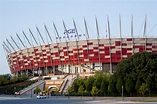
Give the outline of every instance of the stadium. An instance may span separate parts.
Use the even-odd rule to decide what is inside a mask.
[[[66,41],[61,41],[61,38],[58,32],[57,28],[53,22],[53,26],[55,31],[55,38],[56,42],[51,41],[46,43],[37,26],[36,28],[40,39],[45,44],[41,44],[35,37],[30,29],[29,30],[31,37],[36,44],[32,44],[32,43],[24,31],[23,35],[29,46],[29,47],[25,44],[23,40],[16,33],[19,43],[12,38],[10,42],[7,38],[5,43],[3,41],[3,47],[6,53],[6,56],[11,73],[15,75],[22,74],[27,74],[30,76],[42,76],[50,74],[55,74],[53,75],[68,73],[68,74],[87,73],[92,73],[96,70],[102,70],[106,72],[114,72],[118,63],[123,59],[128,58],[135,53],[139,52],[143,52],[145,51],[157,53],[157,38],[150,38],[146,37],[145,33],[146,25],[144,25],[144,36],[139,38],[133,37],[133,28],[131,28],[131,37],[122,38],[121,33],[119,38],[111,38],[110,35],[109,19],[107,29],[108,33],[108,38],[100,38],[98,24],[96,18],[96,26],[97,38],[88,38],[90,37],[85,19],[84,20],[85,30],[85,34],[80,34],[86,38],[81,39],[79,34],[74,19],[73,22],[74,28],[67,29],[63,21],[64,30],[63,37]],[[46,33],[50,41],[52,37],[53,38],[50,34],[48,28],[44,25]],[[73,40],[69,40],[72,35],[75,39]],[[23,45],[22,49],[19,44]],[[17,49],[14,48],[17,47]]]

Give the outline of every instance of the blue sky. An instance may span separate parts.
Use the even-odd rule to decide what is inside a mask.
[[[6,38],[10,40],[11,35],[16,41],[16,37],[15,33],[18,33],[21,38],[23,38],[22,31],[23,29],[28,35],[28,27],[35,33],[37,33],[35,27],[38,26],[38,27],[44,35],[44,29],[43,24],[46,24],[55,42],[54,30],[52,25],[53,21],[56,25],[61,36],[64,30],[62,23],[63,19],[68,29],[69,28],[73,28],[72,20],[74,19],[79,29],[79,32],[83,34],[84,32],[84,26],[83,19],[85,16],[88,25],[91,39],[96,37],[95,19],[95,15],[97,17],[99,26],[100,34],[101,38],[105,38],[105,34],[107,22],[107,15],[108,15],[110,22],[111,33],[111,37],[119,37],[119,14],[121,15],[122,25],[122,37],[130,37],[130,26],[131,16],[133,13],[134,25],[134,37],[142,37],[143,31],[143,27],[145,15],[147,15],[147,37],[157,37],[157,25],[156,27],[157,21],[157,0],[0,0],[0,45],[0,74],[10,73],[10,71],[6,60],[5,53],[2,47],[2,43]],[[155,25],[155,27],[152,31],[152,29]]]

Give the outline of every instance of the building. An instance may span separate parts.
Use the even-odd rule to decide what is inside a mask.
[[[140,52],[148,51],[149,52],[153,52],[157,53],[157,38],[147,38],[146,36],[143,38],[133,38],[133,36],[128,38],[109,38],[101,38],[93,39],[87,38],[83,40],[79,39],[78,33],[77,33],[75,23],[74,24],[75,29],[67,30],[65,32],[66,36],[68,36],[68,34],[72,33],[76,34],[76,40],[67,40],[64,42],[59,41],[61,42],[56,41],[55,43],[49,43],[43,44],[33,45],[32,46],[27,37],[23,32],[24,35],[31,47],[26,47],[23,43],[19,36],[17,35],[20,41],[24,48],[16,50],[14,48],[7,39],[7,43],[4,42],[3,46],[7,54],[7,59],[11,72],[11,73],[16,75],[21,74],[38,75],[58,74],[69,73],[69,74],[76,73],[92,73],[94,69],[95,70],[102,70],[106,72],[114,72],[117,64],[123,59],[128,58],[135,53]],[[54,24],[55,31],[56,29],[57,38],[58,40],[59,36],[56,28]],[[39,36],[43,39],[38,28],[37,29],[38,33],[39,31]],[[16,43],[12,37],[11,37],[16,46],[18,47],[18,44]],[[31,31],[29,32],[31,33],[34,40],[35,42],[36,40]],[[48,31],[45,25],[45,29],[46,29],[48,34],[48,32]],[[87,32],[87,37],[89,37],[88,33]],[[12,52],[10,48],[12,48]]]

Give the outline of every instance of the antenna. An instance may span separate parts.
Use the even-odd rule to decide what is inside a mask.
[[[95,16],[96,25],[97,33],[97,38],[98,40],[100,36],[99,35],[99,31],[97,19]]]
[[[79,40],[78,32],[76,26],[74,19],[73,18],[74,29],[75,27],[76,34]]]
[[[64,21],[63,20],[63,24],[65,31],[67,31]],[[67,36],[68,40],[70,40],[69,36],[67,32],[65,32]]]
[[[31,42],[29,40],[25,34],[24,31],[22,31],[24,35],[30,46],[32,46]]]
[[[3,43],[10,52],[11,52],[11,50],[5,42],[3,42]]]
[[[108,26],[108,30],[109,38],[109,43],[110,55],[110,71],[112,74],[112,60],[111,49],[111,45],[110,32],[110,28],[109,19],[107,15]]]
[[[51,41],[52,42],[53,42],[48,30],[45,24],[44,25],[45,29]]]
[[[12,40],[17,47],[19,50],[20,48],[17,44],[11,36],[11,38]]]
[[[133,39],[133,16],[132,14],[131,21],[131,36]]]
[[[87,26],[85,18],[84,17],[84,22],[87,35],[86,39],[87,37],[89,40],[89,35]]]
[[[54,28],[58,38],[59,38],[60,42],[62,40],[60,39],[59,34],[56,27],[54,23],[53,24]]]
[[[29,28],[29,33],[30,31],[31,35],[36,43],[38,46],[38,44],[33,34]]]
[[[17,36],[21,43],[22,43],[23,47],[25,47],[24,43],[22,41],[18,35],[16,32],[16,34]]]
[[[45,42],[37,26],[36,25],[37,32],[38,30],[39,35],[43,42],[44,44]]]

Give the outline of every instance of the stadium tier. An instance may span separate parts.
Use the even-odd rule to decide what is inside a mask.
[[[116,66],[121,60],[129,57],[133,54],[139,52],[145,52],[143,51],[153,52],[157,53],[157,38],[112,38],[110,39],[94,39],[80,40],[56,43],[47,44],[43,45],[35,46],[29,48],[25,48],[14,52],[12,52],[7,55],[7,59],[10,67],[11,73],[15,74],[16,73],[23,72],[36,73],[40,73],[37,71],[40,71],[41,75],[49,74],[51,73],[55,74],[58,72],[55,70],[59,70],[65,73],[90,72],[92,71],[84,70],[80,70],[79,68],[85,69],[85,67],[87,67],[91,69],[98,69],[103,70],[107,72],[112,72],[114,71]]]

